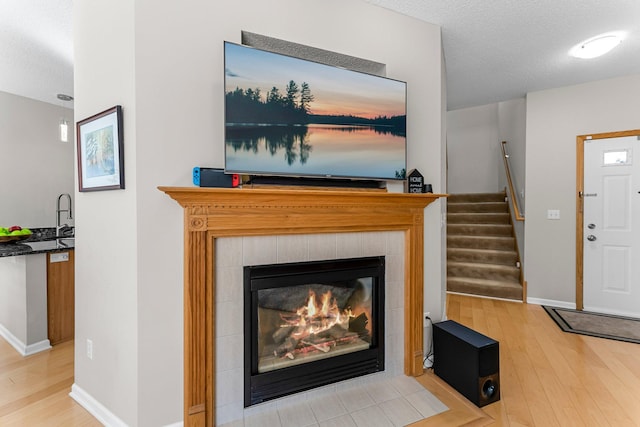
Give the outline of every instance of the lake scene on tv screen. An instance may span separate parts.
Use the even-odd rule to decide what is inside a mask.
[[[225,170],[239,173],[302,176],[325,176],[390,180],[404,179],[406,172],[406,83],[395,80],[353,71],[225,42]]]

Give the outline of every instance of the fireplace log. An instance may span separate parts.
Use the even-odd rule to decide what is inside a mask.
[[[330,349],[330,347],[326,345],[320,346],[308,341],[301,340],[300,342],[303,344],[310,346],[318,350],[324,352],[322,353],[327,353]]]
[[[298,344],[299,340],[295,338],[290,335],[274,350],[274,356],[281,357],[287,355],[287,353],[292,353],[296,348]]]
[[[284,326],[286,327],[281,327],[276,330],[272,335],[272,336],[274,343],[279,344],[283,342],[288,336],[290,336],[295,327],[293,326]]]
[[[337,340],[343,337],[347,334],[347,330],[340,326],[336,325],[335,325],[327,331],[332,338]]]
[[[367,333],[366,326],[368,323],[368,319],[364,312],[360,314],[360,315],[353,319],[349,320],[349,331],[355,332],[361,334]]]

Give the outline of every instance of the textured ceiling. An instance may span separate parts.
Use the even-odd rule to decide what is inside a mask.
[[[447,94],[449,110],[522,97],[528,92],[620,76],[640,73],[640,0],[363,0],[370,3],[441,26],[447,74]],[[0,90],[59,105],[73,106],[55,99],[57,93],[73,94],[72,0],[0,0]],[[572,46],[585,39],[610,31],[623,31],[627,33],[626,39],[617,49],[598,59],[588,61],[571,58],[566,54]],[[415,46],[407,46],[408,51],[421,48],[418,41]]]
[[[447,98],[449,110],[523,97],[528,92],[564,86],[632,74],[640,73],[640,0],[364,0],[371,3],[441,26],[447,77]],[[613,31],[625,31],[628,35],[620,46],[603,57],[591,60],[581,60],[567,56],[570,48],[587,38]],[[419,49],[418,45],[411,48]]]
[[[55,95],[59,93],[73,95],[73,62],[72,23],[72,0],[0,0],[0,91],[7,92],[71,108],[73,103],[59,101]]]

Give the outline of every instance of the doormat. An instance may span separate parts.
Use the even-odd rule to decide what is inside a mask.
[[[597,337],[640,344],[640,319],[568,309],[543,306],[545,310],[564,332],[568,332]]]

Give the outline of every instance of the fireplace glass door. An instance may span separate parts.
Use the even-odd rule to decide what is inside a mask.
[[[384,256],[363,258],[245,267],[245,406],[282,396],[384,369]]]

